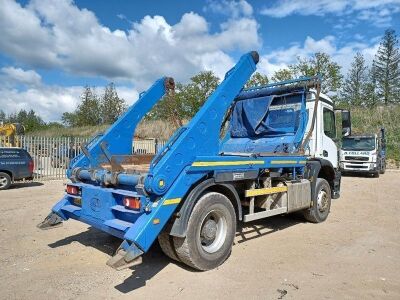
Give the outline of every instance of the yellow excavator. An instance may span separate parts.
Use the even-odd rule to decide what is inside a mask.
[[[0,146],[7,147],[19,147],[20,143],[18,139],[18,135],[24,135],[25,133],[25,128],[22,124],[18,123],[8,123],[4,124],[0,121]]]

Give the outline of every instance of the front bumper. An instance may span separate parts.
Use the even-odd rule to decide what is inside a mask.
[[[340,170],[343,172],[347,172],[366,173],[370,173],[375,172],[378,170],[378,166],[376,162],[361,162],[363,163],[357,162],[353,162],[343,161],[341,162],[340,163]]]

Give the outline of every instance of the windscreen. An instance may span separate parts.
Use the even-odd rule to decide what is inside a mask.
[[[256,137],[271,136],[293,134],[297,131],[299,124],[302,99],[302,93],[297,93],[293,94],[281,95],[278,96],[274,95],[237,101],[233,109],[230,125],[230,133],[231,137]]]
[[[342,149],[345,150],[366,151],[371,151],[375,149],[375,138],[371,137],[367,138],[344,138],[343,141]]]

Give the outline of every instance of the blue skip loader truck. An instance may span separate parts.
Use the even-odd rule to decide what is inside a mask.
[[[256,69],[259,58],[258,52],[253,51],[242,56],[235,66],[225,74],[225,78],[189,123],[178,130],[154,157],[144,154],[132,154],[132,141],[137,124],[165,94],[174,92],[174,80],[167,77],[158,80],[103,134],[95,137],[86,145],[82,146],[82,153],[71,161],[67,174],[70,180],[63,198],[53,206],[51,213],[37,227],[45,229],[59,226],[63,220],[73,219],[83,222],[123,240],[114,256],[106,263],[117,270],[140,264],[141,258],[157,238],[164,253],[171,258],[199,270],[210,270],[220,265],[230,256],[238,222],[247,222],[275,215],[301,212],[308,221],[316,223],[323,222],[329,214],[332,198],[339,198],[340,176],[332,126],[335,122],[332,101],[320,92],[320,81],[319,77],[303,78],[270,85],[243,89],[245,84]]]

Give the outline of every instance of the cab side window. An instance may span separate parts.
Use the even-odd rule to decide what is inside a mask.
[[[326,108],[323,108],[323,121],[324,131],[325,135],[331,138],[336,138],[336,131],[335,120],[335,116],[333,111]]]

